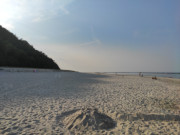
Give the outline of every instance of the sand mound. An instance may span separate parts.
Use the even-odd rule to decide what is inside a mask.
[[[86,129],[91,130],[108,129],[114,128],[116,124],[113,120],[113,119],[108,116],[97,111],[97,109],[87,108],[79,110],[78,110],[72,114],[66,117],[63,122],[68,129],[71,130],[77,129],[78,130],[82,130]]]

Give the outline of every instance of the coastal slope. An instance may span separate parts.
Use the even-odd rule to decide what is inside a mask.
[[[37,50],[26,41],[21,39],[18,39],[14,34],[10,32],[6,29],[1,26],[0,27],[0,66],[3,67],[17,67],[34,68],[53,69],[60,69],[58,65],[50,58],[45,54],[44,53]]]

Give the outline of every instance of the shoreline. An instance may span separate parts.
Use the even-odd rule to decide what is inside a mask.
[[[122,76],[138,76],[139,77],[138,73],[134,74],[129,73],[129,74],[113,73],[107,73],[101,72],[103,73],[99,72],[95,72],[93,73],[97,74],[101,75],[99,74],[106,75],[115,75],[119,76],[117,75]],[[164,78],[175,79],[179,80],[180,78],[172,77],[164,76],[150,75],[145,75],[142,77],[146,77],[151,78],[156,76],[158,78]],[[172,73],[175,74],[177,73]],[[89,73],[90,73],[90,72],[89,71]],[[179,73],[178,72],[178,74],[179,74]]]
[[[59,69],[61,70],[51,69],[47,69],[31,68],[24,68],[8,67],[0,67],[0,71],[11,72],[78,72],[78,71],[69,70]],[[151,78],[157,76],[155,77],[162,78],[176,79],[180,79],[180,73],[179,72],[175,73],[177,72],[141,72],[144,76],[142,77],[149,77]],[[139,72],[79,72],[80,73],[95,74],[110,75],[114,75],[129,76],[139,76]],[[168,75],[170,74],[175,75],[179,75],[178,77],[162,76],[158,76],[161,75]],[[147,75],[147,74],[151,74],[152,75]]]
[[[141,77],[137,74],[120,74],[112,73],[112,74],[101,72],[103,73],[99,72],[93,72],[94,74],[101,75],[107,75],[120,76],[132,76]],[[180,81],[180,78],[167,77],[163,76],[165,77],[160,76],[156,76],[157,78],[162,79],[167,79],[172,80],[173,79],[178,81],[179,79]],[[151,78],[155,76],[147,75],[142,76],[145,78]],[[89,73],[91,72],[86,72]]]

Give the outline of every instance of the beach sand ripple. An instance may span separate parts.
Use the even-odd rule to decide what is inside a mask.
[[[54,135],[59,134],[63,135],[84,134],[143,134],[147,135],[156,134],[171,134],[178,135],[180,132],[180,83],[179,79],[174,79],[158,78],[154,80],[150,77],[128,76],[100,74],[73,73],[57,72],[6,72],[0,71],[0,134],[9,134],[28,135],[33,134]]]

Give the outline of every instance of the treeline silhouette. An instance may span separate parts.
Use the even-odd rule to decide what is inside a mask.
[[[19,67],[34,68],[53,69],[60,69],[56,63],[50,58],[42,52],[39,51],[34,49],[27,41],[20,39],[18,39],[15,35],[4,28],[0,25],[0,66],[5,67]]]

